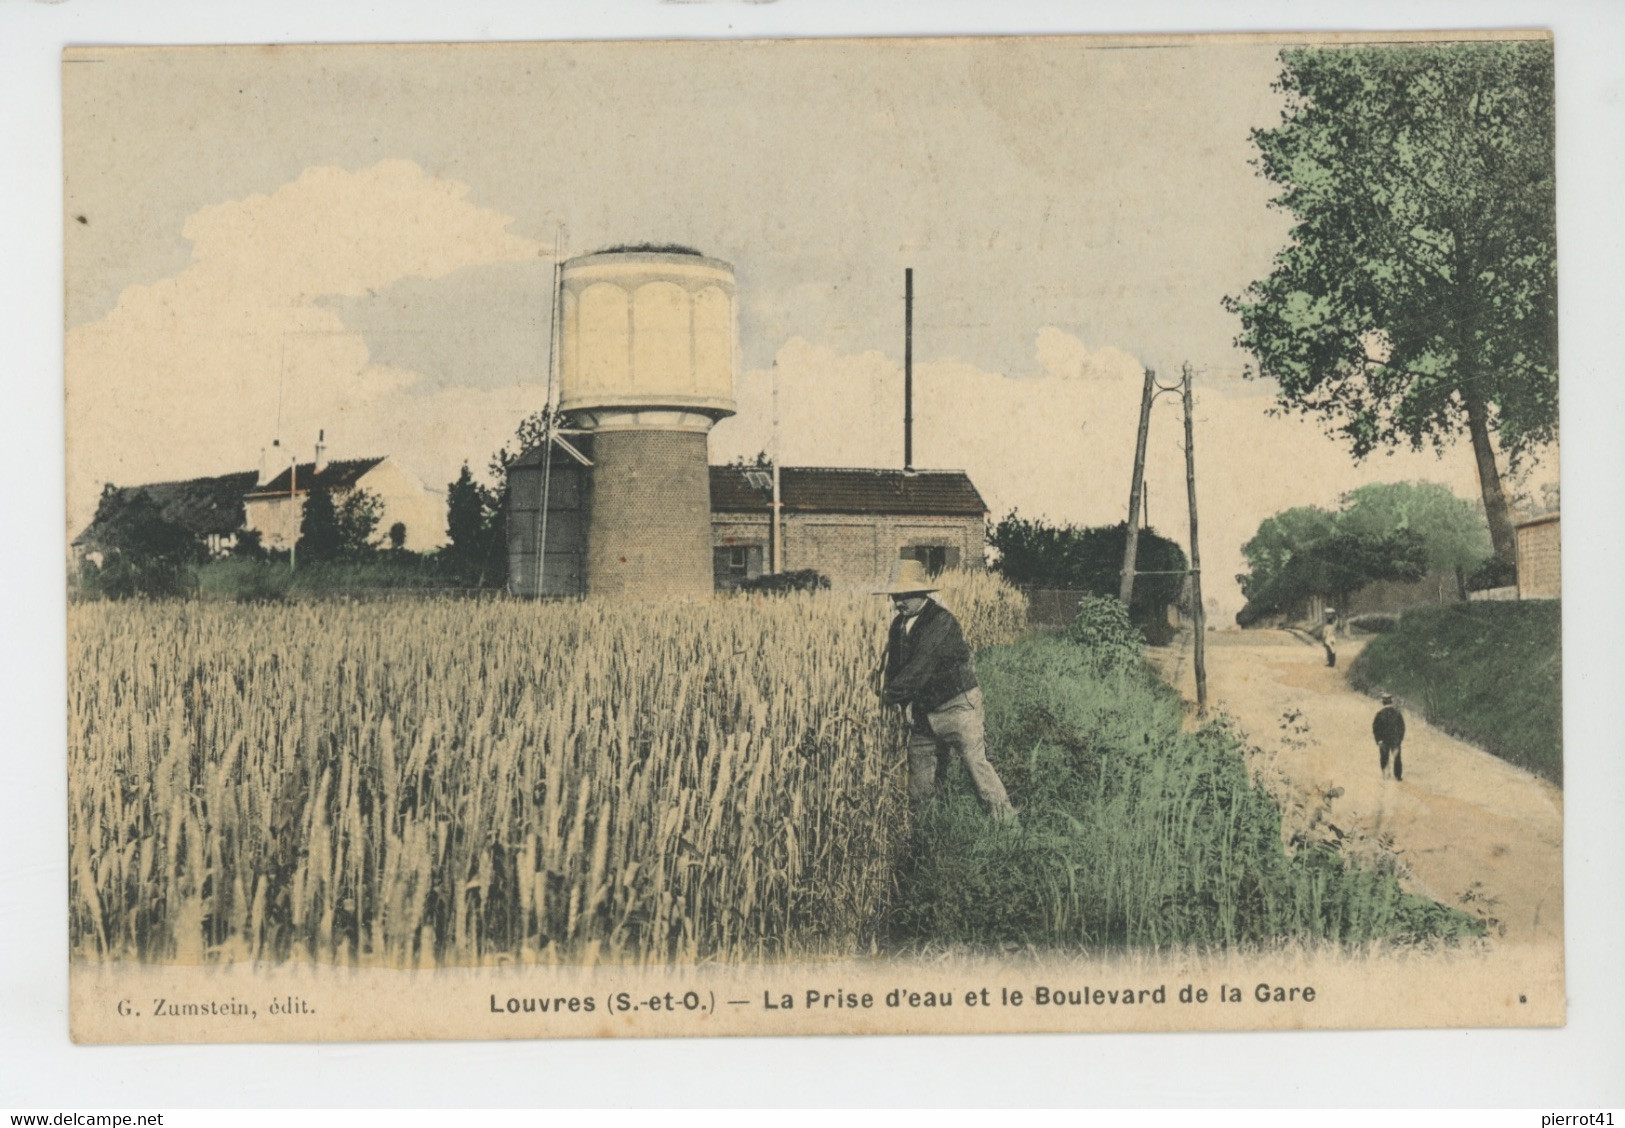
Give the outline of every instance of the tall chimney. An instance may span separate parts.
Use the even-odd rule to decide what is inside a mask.
[[[274,439],[269,449],[262,449],[261,468],[259,485],[265,485],[280,472],[282,453],[279,439]]]
[[[314,468],[314,473],[319,474],[323,472],[327,465],[325,439],[325,429],[320,429],[318,436],[318,440],[315,447]]]
[[[905,268],[905,349],[904,366],[905,370],[904,439],[904,472],[910,474],[913,470],[912,447],[912,323],[913,301],[912,268]]]

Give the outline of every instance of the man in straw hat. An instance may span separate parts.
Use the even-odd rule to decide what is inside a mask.
[[[908,745],[910,803],[917,809],[934,798],[953,752],[961,754],[977,791],[988,811],[997,819],[1015,814],[1002,782],[986,755],[982,691],[976,678],[973,655],[953,614],[929,596],[935,591],[921,560],[900,560],[886,593],[892,600],[897,613],[889,632],[880,691],[884,703],[901,707],[910,730]]]
[[[1397,781],[1402,779],[1402,765],[1401,758],[1402,744],[1405,733],[1405,721],[1391,694],[1385,693],[1381,696],[1382,706],[1373,720],[1373,735],[1379,746],[1381,772],[1384,778],[1388,776],[1390,754],[1392,758],[1393,778]]]

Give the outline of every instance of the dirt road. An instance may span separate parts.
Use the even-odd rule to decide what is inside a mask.
[[[1315,823],[1315,834],[1337,838],[1350,853],[1390,851],[1398,858],[1407,888],[1483,917],[1506,943],[1561,945],[1563,916],[1562,875],[1562,794],[1556,787],[1432,727],[1407,708],[1403,782],[1383,778],[1370,725],[1379,703],[1347,686],[1345,675],[1361,644],[1344,641],[1336,670],[1326,667],[1322,650],[1285,631],[1209,631],[1206,658],[1211,708],[1230,714],[1260,752],[1254,767],[1260,779],[1281,801],[1289,830]],[[1181,650],[1164,650],[1157,661],[1189,701],[1195,696],[1187,635]]]

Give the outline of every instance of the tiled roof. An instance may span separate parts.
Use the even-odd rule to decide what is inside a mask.
[[[124,494],[144,493],[158,506],[164,518],[179,524],[198,536],[231,534],[241,528],[245,522],[244,497],[255,485],[259,474],[250,470],[213,477],[156,483],[124,488]],[[93,523],[75,539],[75,544],[89,545],[97,543],[97,526]]]
[[[987,505],[963,471],[913,471],[851,468],[783,467],[780,473],[781,504],[785,513],[879,514],[984,517]],[[752,483],[753,476],[765,481],[770,471],[734,466],[714,466],[710,468],[711,507],[714,512],[765,512],[771,509],[771,488]]]
[[[332,491],[354,488],[359,479],[383,461],[382,457],[372,458],[330,461],[318,475],[314,463],[301,463],[296,468],[296,480],[290,483],[290,470],[285,470],[264,485],[253,489],[247,496],[251,498],[266,496],[289,495],[291,485],[301,493],[315,487]]]

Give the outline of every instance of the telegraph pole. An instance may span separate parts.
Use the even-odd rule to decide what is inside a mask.
[[[779,375],[776,357],[772,367],[772,516],[770,535],[770,571],[776,575],[782,571],[782,507],[780,467],[781,461],[779,395]]]
[[[1192,376],[1190,365],[1186,362],[1182,369],[1186,469],[1190,531],[1190,574],[1192,586],[1194,642],[1193,658],[1197,697],[1198,715],[1205,715],[1207,698],[1205,663],[1205,611],[1202,594],[1198,534],[1198,516],[1194,466]]]
[[[1142,511],[1142,497],[1144,481],[1144,470],[1151,406],[1157,391],[1154,371],[1147,367],[1144,380],[1126,528],[1126,538],[1119,596],[1121,602],[1127,607],[1131,601],[1135,576],[1139,518]]]
[[[562,244],[562,223],[558,223],[555,230],[546,389],[544,409],[542,448],[544,462],[536,554],[536,598],[545,598],[546,552],[547,547],[551,476],[555,420],[554,400],[560,356]]]

